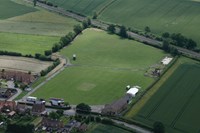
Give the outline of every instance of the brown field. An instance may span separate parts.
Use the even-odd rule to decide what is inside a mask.
[[[0,56],[0,69],[12,70],[26,72],[30,71],[34,74],[36,74],[40,72],[40,71],[45,69],[52,64],[52,62],[42,61],[31,58],[20,57],[6,56]]]

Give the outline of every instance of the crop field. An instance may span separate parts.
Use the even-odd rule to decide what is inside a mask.
[[[81,0],[46,0],[56,5],[65,9],[69,10],[82,14],[92,16],[94,13],[95,12],[97,13],[104,9],[105,6],[109,4],[109,3],[113,1],[114,0],[83,0],[85,1]]]
[[[16,16],[18,16],[31,12],[37,11],[37,9],[33,8],[18,4],[10,0],[1,0],[0,9],[0,19],[4,19]]]
[[[82,102],[90,104],[104,104],[112,101],[119,98],[124,95],[126,91],[125,88],[128,85],[138,85],[142,87],[141,91],[142,91],[153,82],[154,79],[149,77],[145,77],[144,74],[146,70],[149,66],[159,62],[165,55],[162,51],[140,43],[138,42],[122,39],[115,35],[110,35],[103,31],[98,30],[94,29],[89,29],[84,31],[82,35],[78,36],[72,44],[61,51],[62,55],[71,60],[72,66],[68,67],[61,73],[51,80],[46,84],[36,91],[33,95],[39,97],[45,98],[56,97],[63,98],[67,101],[72,104],[76,104]],[[77,61],[72,61],[72,57],[73,53],[77,55]]]
[[[45,69],[52,64],[52,62],[42,61],[36,60],[36,59],[21,57],[5,56],[0,56],[0,69],[5,69],[19,71],[27,72],[31,71],[33,73],[39,73],[40,71]]]
[[[99,124],[94,127],[92,127],[94,128],[90,130],[86,133],[132,133],[128,131],[114,126],[101,124]]]
[[[76,24],[78,24],[78,22],[70,18],[61,16],[57,14],[52,13],[44,10],[39,10],[39,11],[28,13],[20,16],[14,17],[8,19],[2,20],[0,20],[0,31],[3,32],[19,33],[28,34],[38,35],[57,36],[63,36],[67,34],[69,32],[73,31],[73,26]]]
[[[5,50],[14,52],[18,52],[24,54],[30,54],[34,55],[35,53],[39,53],[44,54],[44,51],[47,50],[51,49],[51,47],[55,44],[53,43],[59,42],[60,37],[52,37],[48,36],[32,35],[23,34],[13,33],[6,33],[0,32],[0,48],[1,50]]]
[[[80,23],[70,18],[64,17],[57,14],[53,13],[40,9],[40,8],[36,9],[30,6],[22,5],[9,0],[2,0],[0,6],[1,7],[3,1],[3,8],[0,8],[1,12],[7,13],[8,8],[4,8],[6,4],[8,7],[12,7],[9,12],[7,17],[4,17],[0,18],[0,49],[14,52],[18,52],[24,54],[30,54],[34,55],[36,53],[44,54],[45,49],[46,50],[50,50],[55,43],[59,42],[61,36],[63,36],[67,34],[72,31],[73,31],[73,27],[74,25]]]
[[[199,98],[200,92],[200,81],[199,83],[200,75],[200,64],[196,62],[197,63],[185,63],[181,64],[169,78],[164,83],[160,88],[146,103],[133,118],[141,122],[146,124],[151,125],[156,121],[160,121],[164,124],[167,131],[166,132],[180,133],[184,132],[191,133],[198,133],[200,130],[199,125],[200,121],[199,110],[200,112],[200,107],[199,103],[200,97]]]
[[[198,26],[200,21],[200,5],[199,0],[198,1],[192,0],[147,0],[117,0],[111,5],[107,8],[106,8],[102,14],[100,14],[99,19],[110,22],[126,25],[127,27],[131,27],[142,30],[147,26],[151,27],[152,32],[159,34],[166,32],[175,33],[181,33],[186,36],[191,38],[198,42],[198,43],[200,47],[200,27]]]

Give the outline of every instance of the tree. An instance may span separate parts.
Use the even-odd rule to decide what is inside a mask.
[[[169,52],[170,50],[169,42],[166,40],[164,40],[163,43],[162,47],[165,52]]]
[[[165,132],[165,128],[163,124],[160,122],[155,122],[153,125],[153,129],[154,133],[164,133]]]
[[[82,31],[82,27],[78,24],[79,25],[75,25],[73,31],[74,29],[74,31],[76,34],[77,35],[81,33]]]
[[[60,48],[60,47],[59,43],[58,43],[54,44],[54,46],[52,48],[52,52],[57,52]]]
[[[35,7],[37,3],[37,0],[34,0],[33,3]]]
[[[57,110],[56,112],[60,117],[63,116],[64,112],[64,111],[60,109],[61,110]]]
[[[108,26],[107,30],[111,33],[113,34],[113,32],[114,34],[116,30],[114,25],[112,24]]]
[[[188,39],[186,46],[186,48],[192,50],[190,49],[194,49],[197,45],[197,43],[191,39]]]
[[[56,112],[53,111],[49,113],[49,117],[52,119],[59,119],[60,117],[60,115]]]
[[[145,32],[147,33],[151,32],[150,28],[147,26],[145,28]]]
[[[170,36],[171,35],[167,32],[166,32],[162,34],[162,37],[165,38],[169,38]]]
[[[120,29],[119,35],[124,38],[127,38],[128,36],[127,32],[126,31],[126,27],[125,26],[121,26]]]
[[[81,113],[87,113],[91,112],[91,107],[88,105],[84,103],[81,103],[77,105],[76,108],[76,112]]]
[[[97,15],[98,16],[96,12],[94,12],[93,17],[93,19],[97,19]]]
[[[51,50],[47,50],[45,51],[44,52],[45,56],[48,56],[52,54],[52,51]]]

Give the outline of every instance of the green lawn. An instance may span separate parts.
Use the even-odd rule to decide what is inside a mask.
[[[114,126],[101,124],[97,124],[99,125],[94,125],[96,126],[92,128],[94,129],[88,129],[90,130],[86,132],[89,133],[132,133],[128,131]]]
[[[113,0],[46,0],[54,4],[55,5],[56,5],[65,9],[69,10],[82,14],[92,16],[94,13],[95,12],[97,13],[103,9],[104,7],[105,6]]]
[[[164,32],[177,33],[181,33],[186,36],[192,38],[196,41],[197,41],[199,46],[200,46],[200,29],[199,25],[200,19],[200,2],[193,0],[138,0],[117,0],[105,10],[104,11],[99,17],[101,20],[115,23],[120,24],[126,25],[127,27],[131,27],[143,30],[145,26],[149,26],[154,33],[160,34]]]
[[[146,103],[141,110],[132,118],[146,124],[151,125],[156,121],[161,121],[165,126],[167,131],[165,132],[176,133],[180,133],[184,132],[191,133],[198,133],[200,129],[199,127],[200,119],[199,114],[200,108],[199,104],[200,96],[199,98],[200,92],[200,81],[199,83],[200,75],[200,63],[198,62],[191,61],[188,63],[182,63],[170,77],[164,83],[160,88]]]
[[[30,54],[34,55],[35,53],[39,53],[44,54],[44,51],[47,50],[51,49],[51,47],[55,44],[53,43],[59,42],[60,37],[43,36],[37,35],[30,35],[22,34],[8,33],[4,33],[0,32],[0,49],[3,50],[11,51],[15,52],[19,52],[23,54]]]
[[[61,54],[67,57],[71,58],[74,53],[77,55],[77,61],[70,61],[75,66],[68,67],[61,73],[39,89],[32,95],[43,98],[58,97],[63,98],[67,101],[72,104],[77,104],[83,102],[90,104],[104,104],[112,101],[119,98],[124,95],[126,91],[125,88],[128,84],[133,85],[138,85],[142,87],[141,91],[147,88],[146,87],[152,83],[154,79],[144,76],[145,71],[151,65],[158,63],[165,54],[162,51],[135,41],[128,40],[122,39],[115,35],[110,35],[103,31],[98,31],[91,29],[87,29],[82,35],[78,36],[72,44],[68,47],[61,51]]]
[[[1,0],[0,3],[0,19],[4,19],[16,16],[19,16],[27,13],[36,11],[37,9],[29,7],[19,4],[16,3],[10,0]]]
[[[3,20],[0,20],[0,31],[3,32],[19,33],[28,34],[40,35],[55,36],[63,36],[67,34],[69,32],[73,31],[73,26],[79,23],[73,19],[66,17],[61,16],[57,14],[53,13],[44,10],[40,10],[35,12],[25,14],[20,16],[15,17]]]

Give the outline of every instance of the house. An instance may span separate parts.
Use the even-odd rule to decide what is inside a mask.
[[[44,104],[40,104],[36,103],[37,104],[33,104],[31,112],[33,115],[40,115],[44,113],[45,111],[45,105]]]
[[[8,80],[13,80],[21,82],[28,85],[28,84],[32,83],[35,79],[36,78],[32,75],[24,72],[14,71],[4,71],[2,72],[1,70],[0,74],[0,78]]]
[[[16,112],[18,112],[20,114],[24,114],[27,110],[28,109],[26,105],[27,104],[24,104],[18,103],[16,107]]]
[[[48,127],[55,128],[59,129],[57,128],[63,128],[64,126],[63,122],[59,120],[51,119],[49,118],[43,117],[41,124],[43,127]]]
[[[126,94],[126,95],[118,100],[117,100],[110,104],[105,105],[104,110],[103,108],[101,113],[105,115],[116,115],[120,113],[127,108],[129,102],[131,98],[131,95],[130,94]]]
[[[87,124],[83,123],[85,124],[80,125],[78,128],[78,132],[85,132],[87,129]]]
[[[15,110],[16,109],[16,105],[15,101],[0,101],[0,108],[1,112],[10,113],[10,112]]]

